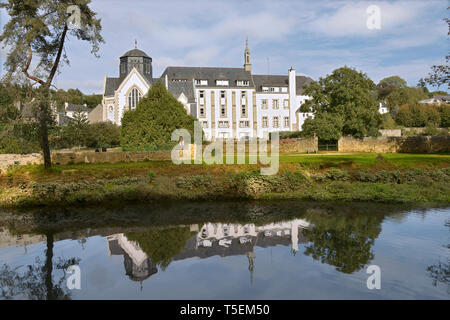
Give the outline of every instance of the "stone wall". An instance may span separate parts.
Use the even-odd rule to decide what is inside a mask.
[[[299,153],[313,153],[318,151],[318,137],[312,138],[298,138],[284,139],[280,140],[279,145],[279,152],[282,153],[298,152]]]
[[[152,161],[171,161],[171,150],[160,150],[158,151],[148,151],[126,152],[110,152],[88,153],[77,152],[69,153],[56,153],[52,154],[52,163],[57,164],[62,164],[62,165],[70,163],[108,163],[129,162]]]
[[[32,153],[34,154],[27,154],[23,155],[17,154],[0,154],[0,173],[6,171],[8,167],[8,166],[17,165],[38,164],[43,163],[43,159],[41,154],[37,153]]]
[[[382,136],[385,137],[398,137],[402,136],[402,130],[400,129],[380,129],[379,131]]]
[[[411,137],[387,137],[371,138],[357,139],[350,137],[342,137],[338,142],[338,148],[339,152],[363,152],[386,153],[393,153],[397,152],[402,153],[446,153],[450,152],[450,136],[413,136]]]

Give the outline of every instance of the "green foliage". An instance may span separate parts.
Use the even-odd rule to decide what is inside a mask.
[[[382,115],[382,120],[381,129],[395,129],[397,126],[394,120],[390,114],[388,113],[386,113]]]
[[[338,140],[341,136],[344,122],[341,116],[336,114],[330,113],[319,113],[313,118],[306,118],[302,127],[302,132],[304,136],[312,136],[316,135],[319,139],[328,141],[331,140]]]
[[[82,105],[86,104],[90,108],[95,108],[99,104],[101,104],[102,99],[102,95],[95,94],[89,95],[84,94],[78,89],[68,89],[67,91],[60,89],[56,91],[52,91],[52,99],[56,104],[59,108],[63,108],[66,102],[70,104]]]
[[[310,256],[314,259],[319,261],[336,267],[337,271],[350,274],[360,270],[374,258],[372,247],[381,230],[382,215],[358,215],[342,214],[333,216],[315,213],[308,215],[308,219],[314,226],[314,228],[304,230],[304,235],[310,242],[305,248],[304,254]]]
[[[180,177],[178,178],[176,183],[179,188],[190,190],[196,190],[200,188],[207,189],[212,187],[212,177],[210,176],[196,175],[197,176]]]
[[[442,104],[436,107],[439,112],[441,120],[441,122],[440,126],[443,128],[450,128],[450,104]]]
[[[0,105],[0,153],[23,154],[27,153],[38,152],[40,148],[37,138],[36,125],[35,123],[24,123],[21,119],[20,113],[16,108],[11,105]]]
[[[173,257],[180,253],[183,248],[185,247],[187,242],[192,235],[188,227],[160,229],[152,229],[145,231],[130,232],[125,234],[130,241],[136,241],[141,249],[144,251],[154,264],[159,265],[163,270],[168,267],[171,262]]]
[[[101,123],[96,123],[88,125],[88,132],[86,138],[86,146],[93,148],[105,147],[109,148],[121,145],[120,144],[120,127],[110,122],[99,122]]]
[[[334,180],[343,181],[349,180],[349,175],[346,171],[336,168],[330,168],[327,172],[327,176],[330,180]]]
[[[379,100],[383,100],[395,89],[401,88],[405,88],[407,85],[407,81],[402,78],[398,76],[393,76],[382,79],[377,85],[378,97]]]
[[[378,111],[378,104],[376,99],[375,84],[363,73],[347,67],[343,67],[333,71],[333,73],[324,78],[320,78],[318,82],[311,83],[305,90],[305,94],[313,98],[306,101],[300,108],[300,112],[312,112],[314,115],[314,119],[309,120],[307,126],[308,135],[314,133],[321,139],[328,140],[337,138],[337,131],[345,135],[350,135],[360,138],[366,136],[376,136],[381,123],[381,117]],[[331,130],[327,129],[319,130],[324,126],[333,128]]]
[[[416,104],[421,100],[426,99],[430,96],[421,88],[407,87],[403,87],[405,88],[400,88],[392,90],[386,98],[386,102],[387,106],[391,113],[395,114],[400,106],[407,104],[411,105]]]
[[[158,81],[157,83],[153,84],[146,97],[142,98],[135,110],[126,111],[122,119],[121,146],[127,148],[141,148],[166,146],[178,143],[171,140],[171,134],[176,129],[184,129],[188,130],[193,138],[195,118],[187,114],[182,104],[170,94],[162,82]],[[185,143],[190,143],[186,140]]]
[[[401,106],[398,111],[395,119],[397,124],[407,127],[423,127],[431,125],[436,127],[441,124],[441,114],[435,106],[415,104],[406,104]],[[443,109],[445,113],[449,111]]]

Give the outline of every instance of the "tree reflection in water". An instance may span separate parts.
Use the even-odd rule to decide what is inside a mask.
[[[67,289],[65,282],[66,278],[65,270],[70,266],[79,264],[80,259],[76,258],[66,259],[59,258],[55,265],[53,261],[53,254],[54,238],[52,233],[46,234],[46,242],[45,261],[41,261],[40,257],[36,257],[35,264],[26,266],[26,270],[22,275],[19,271],[20,267],[12,268],[5,264],[0,268],[0,279],[1,297],[4,299],[11,299],[19,297],[23,297],[30,300],[66,300],[71,298],[70,293]],[[57,277],[53,276],[54,266],[59,272]]]
[[[322,262],[336,267],[336,270],[348,274],[361,270],[366,264],[374,258],[372,247],[375,240],[381,232],[381,223],[384,217],[378,214],[369,215],[351,214],[331,214],[317,213],[309,214],[307,219],[314,225],[314,227],[304,231],[304,235],[310,242],[305,248],[304,254]]]
[[[432,278],[432,282],[433,286],[437,286],[439,282],[445,284],[443,285],[447,285],[447,293],[450,294],[450,258],[447,258],[447,263],[444,263],[440,261],[437,265],[432,265],[427,268],[428,275]],[[449,228],[450,230],[450,220],[445,223],[445,226]],[[450,250],[450,244],[448,244],[446,248]]]

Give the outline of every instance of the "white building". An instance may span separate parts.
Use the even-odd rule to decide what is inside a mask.
[[[205,67],[167,67],[160,78],[152,78],[152,59],[144,52],[136,48],[129,51],[120,58],[119,78],[105,77],[103,99],[103,120],[107,120],[120,125],[124,112],[135,108],[139,100],[144,96],[155,81],[162,80],[170,92],[184,105],[186,112],[198,118],[202,125],[207,139],[213,139],[219,137],[227,138],[262,137],[264,132],[281,131],[300,131],[304,121],[310,114],[299,113],[299,107],[308,97],[303,94],[303,86],[310,83],[313,79],[303,76],[297,76],[294,68],[289,69],[287,75],[253,75],[251,71],[250,52],[246,41],[243,68]]]

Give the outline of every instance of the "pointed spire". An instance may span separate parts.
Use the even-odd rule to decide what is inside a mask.
[[[137,49],[137,39],[135,39],[135,49]]]
[[[248,47],[248,35],[246,38],[246,44],[244,54],[244,69],[247,71],[251,72],[250,54],[250,51]]]

